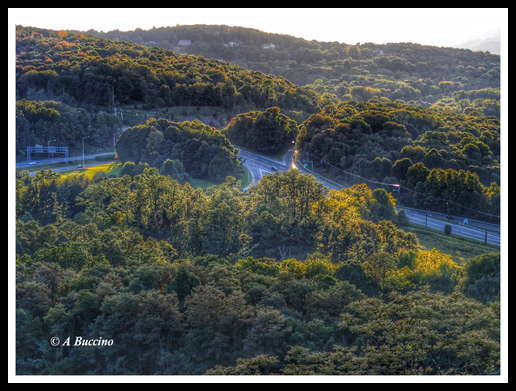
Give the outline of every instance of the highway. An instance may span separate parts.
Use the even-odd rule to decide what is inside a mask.
[[[292,148],[283,157],[282,162],[249,152],[245,150],[241,149],[239,155],[241,158],[245,167],[250,171],[252,178],[251,183],[257,183],[263,175],[272,174],[276,171],[287,171],[291,169],[298,169],[294,163],[295,150]],[[320,181],[330,189],[340,190],[342,188],[326,181]]]
[[[43,165],[50,164],[63,163],[66,158],[60,156],[56,157],[48,158],[44,159],[32,160],[32,163],[36,163],[31,165],[28,161],[16,163],[16,168],[27,168],[27,170],[33,170],[31,169],[37,170],[38,166]],[[82,164],[83,159],[82,155],[78,156],[68,157],[69,164],[69,168],[76,168],[77,164]],[[102,153],[85,155],[83,160],[92,159],[98,156],[107,155],[112,155],[114,152],[108,152]]]
[[[249,170],[251,177],[251,183],[258,183],[261,178],[265,175],[281,171],[287,171],[293,168],[297,169],[294,163],[294,158],[295,152],[294,148],[290,149],[283,157],[282,161],[279,161],[249,152],[244,149],[240,148],[239,156],[243,162],[244,166]],[[416,224],[436,229],[442,232],[444,231],[444,225],[448,223],[447,221],[435,218],[429,213],[408,209],[404,209],[406,214],[410,221]],[[480,241],[485,243],[486,237],[486,230],[484,229],[452,223],[452,234],[458,235]],[[63,162],[65,158],[59,157],[54,158],[38,160],[36,165],[29,165],[29,162],[21,162],[16,164],[16,168],[25,167],[30,170],[37,169],[38,165]],[[492,233],[491,228],[487,234],[487,243],[499,246],[501,245],[500,234]],[[77,168],[77,163],[82,164],[82,156],[69,157],[69,162],[75,162],[54,171]],[[318,175],[317,178],[326,186],[330,189],[341,190],[342,187],[337,186],[330,181],[322,180],[322,176]],[[99,155],[112,154],[112,152],[92,155],[85,155],[84,159],[92,159]],[[97,164],[103,164],[107,162],[101,162]]]
[[[292,167],[288,164],[288,160],[283,160],[282,162],[248,152],[243,149],[240,149],[239,157],[240,157],[243,164],[249,171],[251,175],[251,183],[258,183],[263,175],[272,174],[276,171],[287,171]]]
[[[445,224],[450,224],[452,227],[452,234],[458,235],[484,242],[486,241],[486,230],[482,230],[482,229],[449,222],[434,218],[430,212],[428,213],[404,209],[409,221],[419,225],[427,226],[438,230],[444,233],[444,228]],[[501,245],[500,233],[487,232],[487,243],[499,246]]]
[[[282,162],[251,153],[240,148],[239,155],[243,161],[244,166],[251,172],[251,183],[257,183],[263,175],[272,174],[276,171],[287,171],[293,168],[297,168],[294,163],[294,157],[295,151],[293,148],[284,155]],[[444,225],[449,223],[452,227],[452,234],[461,236],[483,242],[486,240],[486,233],[485,229],[478,228],[451,223],[444,220],[432,217],[432,213],[428,213],[408,209],[404,209],[407,216],[410,222],[438,230],[444,233]],[[500,234],[494,233],[490,230],[487,234],[487,243],[499,246],[501,245]],[[341,190],[342,187],[338,187],[332,182],[321,180],[322,176],[318,175],[317,178],[326,186],[330,189]]]

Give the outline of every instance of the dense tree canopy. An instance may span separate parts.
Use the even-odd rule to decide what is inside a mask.
[[[250,71],[236,65],[200,56],[181,55],[171,50],[151,48],[123,41],[112,41],[80,33],[60,37],[56,31],[17,26],[16,34],[16,59],[17,99],[56,99],[90,109],[101,107],[113,107],[117,105],[141,103],[147,108],[177,106],[216,106],[230,108],[234,106],[267,107],[278,105],[284,108],[315,112],[319,108],[320,98],[312,89],[299,87],[279,76],[267,75],[259,71]]]
[[[500,180],[500,121],[492,117],[475,117],[462,114],[443,113],[435,110],[393,102],[382,103],[372,100],[368,102],[343,102],[335,106],[326,106],[322,112],[312,115],[300,125],[295,147],[301,151],[300,159],[311,161],[316,169],[328,176],[349,183],[359,183],[366,180],[368,184],[374,185],[380,182],[401,184],[408,189],[402,197],[404,205],[444,212],[478,217],[473,210],[494,216],[500,216],[499,188]]]
[[[95,114],[88,113],[85,109],[73,107],[61,102],[42,100],[29,100],[23,99],[16,102],[16,155],[26,156],[26,147],[35,145],[50,146],[68,146],[70,153],[82,151],[82,137],[88,137],[87,143],[91,146],[102,149],[113,146],[113,136],[121,131],[122,124],[120,117],[101,111]]]
[[[226,176],[239,174],[241,168],[240,161],[236,159],[238,152],[221,132],[196,120],[192,122],[175,123],[164,119],[157,120],[151,119],[144,124],[124,130],[116,141],[115,150],[121,162],[147,163],[151,166],[159,168],[163,167],[162,171],[169,169],[164,165],[167,160],[178,160],[189,175],[199,178],[209,178],[215,181],[222,181]]]
[[[272,107],[263,112],[254,111],[238,115],[232,120],[228,126],[220,131],[226,135],[231,142],[241,147],[247,147],[267,154],[271,154],[282,150],[288,141],[293,140],[297,134],[297,125],[295,121],[280,113],[279,107]]]
[[[490,283],[499,281],[499,253],[472,259],[462,268],[438,250],[421,250],[416,236],[398,229],[390,219],[395,218],[394,202],[382,189],[372,190],[364,185],[329,192],[312,176],[293,170],[266,176],[243,195],[232,178],[203,192],[141,164],[128,167],[124,176],[88,179],[78,174],[63,178],[50,171],[38,171],[34,177],[25,172],[17,175],[16,252],[17,374],[119,375],[137,374],[347,374],[364,375],[387,374],[500,374],[499,287]],[[113,342],[95,347],[49,345],[49,338],[79,337]]]
[[[27,145],[67,145],[78,152],[83,137],[96,148],[114,147],[122,165],[119,175],[60,175],[50,170],[22,171],[16,173],[16,374],[27,375],[500,375],[500,252],[490,253],[456,264],[448,254],[421,246],[417,236],[397,226],[404,219],[387,184],[400,184],[404,189],[397,194],[404,204],[446,212],[500,214],[499,55],[394,42],[386,45],[324,43],[229,26],[181,26],[129,32],[58,31],[16,26],[16,155],[22,156]],[[331,191],[314,177],[294,169],[267,175],[243,193],[235,176],[242,170],[234,144],[267,153],[278,152],[295,137],[300,160],[314,170],[351,186]],[[141,105],[146,109],[180,106],[214,106],[238,114],[220,131],[197,120],[178,122],[156,117],[122,131],[122,118],[115,109],[121,105]],[[191,187],[190,178],[208,178],[220,184],[203,189]],[[73,346],[76,338],[96,341],[97,346]]]

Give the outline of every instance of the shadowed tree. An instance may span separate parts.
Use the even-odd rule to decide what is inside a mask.
[[[168,292],[176,292],[179,302],[181,311],[185,310],[184,304],[186,297],[191,293],[192,289],[200,285],[202,283],[197,276],[187,270],[187,269],[183,264],[178,270],[174,278],[170,284],[168,288]]]

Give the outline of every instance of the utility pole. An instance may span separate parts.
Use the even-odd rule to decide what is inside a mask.
[[[112,88],[112,105],[114,109],[114,114],[116,115],[117,108],[116,108],[114,96],[114,85]]]
[[[52,157],[50,155],[49,147],[50,143],[51,142],[56,141],[55,139],[53,140],[49,140],[47,144],[47,151],[49,151],[48,154],[48,158]]]
[[[83,162],[83,168],[85,168],[84,155],[84,140],[85,138],[89,138],[91,136],[86,136],[82,138],[82,146]]]
[[[398,193],[397,206],[401,205],[400,204],[400,190],[401,186],[398,184],[393,184],[390,186],[393,186]]]
[[[121,133],[114,133],[113,136],[113,146],[115,149],[115,144],[116,142],[115,137]]]

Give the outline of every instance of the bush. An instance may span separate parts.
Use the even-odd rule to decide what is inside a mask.
[[[452,231],[452,226],[449,224],[445,224],[444,229],[444,231],[446,235],[450,235]]]
[[[405,212],[404,209],[400,209],[398,213],[397,214],[397,224],[400,226],[407,226],[409,221],[409,218],[407,217]]]

